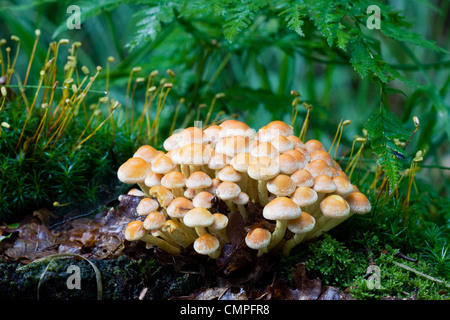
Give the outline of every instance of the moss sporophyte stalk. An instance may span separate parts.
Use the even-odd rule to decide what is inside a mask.
[[[175,132],[164,141],[165,151],[157,150],[150,145],[142,145],[118,170],[118,179],[124,183],[139,186],[142,196],[139,208],[151,203],[153,212],[140,210],[140,218],[129,223],[125,230],[125,238],[130,241],[145,241],[148,248],[155,247],[176,254],[181,254],[193,248],[192,254],[206,255],[217,260],[224,245],[229,244],[232,231],[228,228],[228,222],[236,214],[240,215],[246,236],[244,243],[258,255],[278,253],[288,256],[294,247],[307,240],[313,239],[334,228],[355,214],[362,215],[370,212],[372,207],[367,197],[353,184],[334,157],[330,155],[321,142],[314,139],[303,141],[295,135],[292,127],[281,121],[273,121],[257,130],[252,129],[244,122],[236,120],[226,120],[218,124],[190,127]],[[335,140],[337,149],[342,131],[338,131]],[[157,217],[161,219],[161,224],[149,223]],[[249,212],[249,207],[256,207],[260,209]],[[224,204],[220,210],[217,205],[220,201]],[[164,228],[169,222],[172,227]],[[344,121],[342,126],[349,123]]]

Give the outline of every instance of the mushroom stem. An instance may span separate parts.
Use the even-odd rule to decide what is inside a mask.
[[[203,235],[208,233],[208,232],[206,227],[197,227],[199,226],[195,227],[195,230],[197,234],[199,237]]]
[[[188,247],[193,241],[190,241],[186,235],[183,231],[181,224],[176,222],[172,220],[167,220],[164,224],[162,228],[163,231],[168,233],[173,239],[176,243],[184,248]]]
[[[149,234],[145,234],[141,239],[143,241],[147,243],[158,247],[165,251],[172,253],[178,254],[180,253],[180,249],[170,244],[166,241],[162,239],[153,236]]]
[[[149,190],[151,189],[147,186],[146,186],[144,182],[139,182],[137,183],[142,192],[144,192],[146,196],[146,197],[150,197]]]
[[[283,247],[283,252],[282,250],[283,255],[287,257],[290,253],[293,248],[302,242],[305,237],[306,234],[304,233],[297,233],[299,234],[294,234],[294,236],[290,239],[286,241]]]
[[[262,206],[264,206],[269,202],[268,197],[267,184],[267,180],[258,180],[258,193],[259,201]]]
[[[284,237],[287,225],[287,220],[276,220],[276,226],[271,236],[271,241],[268,246],[268,250],[270,250],[274,248],[283,238]]]
[[[179,165],[181,166],[181,171],[185,176],[186,177],[188,178],[190,175],[189,165],[183,164]]]
[[[248,215],[247,214],[246,210],[245,205],[243,205],[239,204],[238,206],[237,204],[240,213],[242,216],[245,222],[246,219],[247,220]]]

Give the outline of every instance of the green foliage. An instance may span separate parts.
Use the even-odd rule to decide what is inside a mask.
[[[402,124],[394,114],[387,108],[381,108],[380,113],[373,114],[367,121],[365,125],[370,143],[373,151],[377,156],[379,165],[384,171],[389,181],[389,186],[390,192],[394,191],[400,178],[401,164],[399,159],[405,159],[404,149],[399,146],[399,143],[406,143],[412,135],[406,131]]]

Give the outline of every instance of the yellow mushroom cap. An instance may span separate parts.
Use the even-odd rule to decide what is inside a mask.
[[[180,164],[193,165],[205,165],[209,162],[211,155],[211,149],[207,148],[202,144],[198,143],[191,143],[185,145],[178,150],[178,160]]]
[[[169,189],[179,188],[183,188],[186,184],[186,180],[187,180],[184,174],[178,171],[173,171],[168,173],[167,173],[162,177],[161,181],[161,185]]]
[[[286,151],[294,149],[294,143],[289,139],[286,136],[280,135],[276,136],[269,142],[281,153],[286,152]]]
[[[187,212],[183,219],[183,223],[184,222],[186,226],[193,227],[207,227],[211,225],[214,221],[214,218],[210,211],[209,211],[205,208],[201,207],[197,207],[192,209]]]
[[[152,171],[156,173],[163,174],[165,174],[174,170],[176,166],[173,162],[169,157],[165,155],[161,155],[153,162],[152,167]]]
[[[156,211],[149,213],[146,217],[143,223],[144,228],[147,230],[153,230],[158,229],[162,227],[166,220],[166,219],[163,213]]]
[[[215,196],[209,192],[205,191],[199,192],[201,193],[196,194],[192,201],[194,207],[202,207],[208,209],[210,209],[212,206],[212,200],[213,200]]]
[[[267,190],[271,193],[277,196],[289,196],[293,194],[296,189],[296,185],[292,178],[290,176],[282,174],[280,174],[275,177],[267,181]]]
[[[280,152],[272,143],[268,142],[262,142],[257,145],[250,151],[250,155],[254,157],[268,157],[274,159],[279,156]]]
[[[371,211],[371,206],[370,202],[366,196],[362,193],[358,191],[357,192],[353,192],[348,195],[345,199],[348,203],[350,207],[350,211],[353,213],[359,214],[363,214],[367,213]]]
[[[165,187],[161,185],[157,185],[150,188],[149,193],[152,197],[156,197],[161,206],[166,207],[167,207],[174,198],[173,194],[170,190]]]
[[[118,172],[118,179],[124,183],[130,184],[141,183],[145,180],[146,176],[151,172],[151,164],[147,162],[141,158],[134,157],[129,159],[119,167]]]
[[[295,158],[291,155],[286,153],[283,153],[278,156],[275,160],[278,164],[280,168],[280,173],[290,175],[294,173],[298,170],[300,169],[300,162]]]
[[[326,162],[328,166],[333,167],[335,162],[334,160],[328,152],[324,150],[316,150],[318,151],[314,151],[310,156],[310,161],[317,160],[319,159],[324,161]]]
[[[216,192],[217,197],[218,197],[223,200],[230,200],[236,197],[240,194],[241,190],[241,189],[236,183],[229,181],[224,181],[217,187]]]
[[[227,165],[229,161],[229,157],[225,154],[217,152],[215,152],[214,155],[211,156],[208,163],[208,168],[215,170],[218,170],[223,168]]]
[[[305,167],[308,163],[310,160],[309,154],[308,154],[305,152],[303,152],[298,149],[294,149],[284,152],[284,154],[287,154],[295,158],[298,162],[299,169],[301,169]]]
[[[294,181],[296,183],[297,187],[303,186],[308,187],[313,187],[314,183],[314,179],[309,171],[305,169],[301,169],[294,172],[291,176],[291,177]]]
[[[286,138],[289,139],[294,145],[294,149],[297,148],[304,147],[304,144],[302,140],[298,137],[294,135],[291,135]]]
[[[323,215],[329,218],[339,219],[340,218],[345,218],[349,216],[350,212],[350,207],[346,200],[340,196],[335,194],[328,196],[323,200],[321,201],[320,206],[321,211]]]
[[[347,178],[340,176],[336,176],[332,178],[333,181],[336,186],[336,193],[341,196],[344,197],[345,197],[353,192],[353,187],[352,185]]]
[[[330,177],[332,177],[332,173],[330,168],[327,163],[323,160],[319,159],[309,162],[305,167],[305,169],[309,171],[311,174],[313,178],[315,178],[320,175],[326,175]]]
[[[333,181],[331,177],[327,175],[318,175],[314,180],[314,184],[313,188],[316,192],[327,193],[331,193],[336,191],[336,186]]]
[[[248,175],[252,178],[256,180],[268,180],[274,177],[279,174],[280,170],[279,164],[269,158],[261,157],[260,157],[256,160],[259,162],[255,163],[251,163],[248,168]],[[268,160],[264,162],[260,162],[261,158]]]
[[[152,171],[150,171],[146,177],[144,181],[145,185],[149,187],[152,187],[157,185],[161,185],[161,179],[162,179],[164,175],[163,174],[159,174]]]
[[[309,187],[303,186],[299,186],[295,191],[291,197],[291,198],[295,203],[301,207],[305,207],[313,204],[318,200],[318,196],[316,191],[313,189]]]
[[[147,230],[143,227],[143,222],[138,220],[137,221],[133,221],[129,222],[124,232],[125,239],[129,241],[136,241],[141,239],[147,234]]]
[[[244,152],[248,152],[249,146],[249,138],[245,136],[236,135],[238,136],[229,136],[222,138],[218,140],[215,146],[215,151],[221,153],[226,154],[228,157],[233,158],[237,154]]]
[[[144,145],[140,147],[139,147],[137,151],[133,154],[133,157],[140,158],[141,158],[147,162],[150,163],[152,162],[154,158],[160,155],[160,152],[153,147],[148,145]]]
[[[311,139],[304,143],[306,149],[309,154],[311,154],[319,150],[325,150],[325,149],[322,143],[319,141],[315,139]]]
[[[262,249],[268,246],[271,240],[271,232],[266,229],[258,227],[253,229],[248,232],[245,238],[245,242],[248,247],[252,249],[257,250]]]
[[[146,215],[157,210],[159,207],[159,203],[155,200],[151,198],[145,198],[141,199],[137,207],[136,208],[136,212],[140,215]]]
[[[223,122],[219,125],[222,129],[219,133],[220,138],[231,136],[242,136],[246,137],[253,138],[256,132],[252,129],[244,122],[232,119]]]
[[[193,209],[194,207],[192,201],[184,197],[177,197],[171,201],[166,210],[168,215],[172,218],[183,218],[189,210]]]
[[[186,187],[192,189],[196,189],[207,188],[211,186],[212,182],[212,180],[205,172],[201,171],[197,171],[193,173],[192,173],[186,181]]]
[[[220,244],[219,240],[214,236],[210,234],[206,233],[199,237],[194,241],[193,247],[196,252],[203,255],[208,255],[214,252],[219,248]]]
[[[226,215],[219,213],[213,213],[214,221],[208,228],[211,231],[216,231],[225,229],[227,227],[229,219],[228,218]]]
[[[227,181],[236,182],[240,181],[242,177],[241,174],[230,165],[228,165],[224,167],[218,172],[217,177],[218,178],[222,181]]]
[[[264,218],[270,220],[288,220],[298,218],[301,214],[301,210],[299,206],[292,200],[286,197],[278,197],[269,202],[264,208],[263,213]]]
[[[253,157],[247,152],[243,152],[237,154],[231,159],[229,163],[236,171],[241,172],[247,172],[248,167],[253,160],[252,159]]]
[[[295,219],[289,220],[287,223],[287,229],[292,232],[298,234],[306,233],[310,231],[314,228],[316,222],[314,217],[308,213],[303,211],[300,217]]]

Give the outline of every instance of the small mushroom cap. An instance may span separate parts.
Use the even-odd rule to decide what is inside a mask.
[[[167,188],[161,185],[157,185],[150,188],[149,193],[151,196],[156,197],[161,206],[166,207],[167,207],[174,198],[174,196],[172,192]]]
[[[146,176],[144,181],[145,185],[151,188],[152,187],[157,185],[161,185],[161,179],[162,179],[164,175],[163,174],[159,174],[152,171],[150,171],[147,176]]]
[[[212,180],[205,172],[201,171],[197,171],[193,173],[192,173],[186,181],[186,186],[187,188],[196,189],[207,188],[211,186],[212,182]]]
[[[224,181],[217,187],[216,192],[217,197],[218,197],[223,200],[230,200],[236,197],[240,194],[241,190],[241,189],[236,183],[229,181]]]
[[[220,134],[220,132],[222,129],[223,128],[218,125],[211,125],[209,126],[203,130],[204,135],[203,140],[204,138],[204,142],[206,142],[214,146],[219,138]]]
[[[211,225],[214,221],[214,218],[210,211],[209,211],[205,208],[201,207],[197,207],[192,209],[187,212],[183,219],[183,223],[184,222],[186,226],[193,227],[207,227]]]
[[[251,138],[253,138],[256,132],[252,129],[244,122],[232,119],[223,122],[219,125],[222,129],[219,133],[220,138],[231,136],[243,136]]]
[[[166,219],[163,213],[156,211],[149,213],[146,217],[143,223],[144,228],[147,230],[153,230],[158,229],[162,227],[166,220]]]
[[[177,143],[178,147],[182,147],[193,143],[198,144],[203,144],[204,142],[204,134],[202,129],[201,128],[193,127],[189,127],[184,129],[177,133]]]
[[[305,167],[305,169],[309,171],[313,177],[314,178],[315,178],[320,175],[326,175],[330,177],[332,177],[332,173],[330,168],[327,163],[323,160],[319,159],[309,162]]]
[[[279,164],[275,162],[277,161],[270,160],[270,158],[260,157],[257,163],[253,163],[249,165],[248,170],[248,174],[252,179],[259,180],[268,180],[274,177],[279,174],[280,170]],[[261,158],[264,158],[269,161],[261,162],[260,162]]]
[[[273,159],[277,157],[280,153],[280,151],[273,145],[269,142],[261,142],[250,151],[250,155],[254,157],[268,157]]]
[[[279,135],[282,135],[286,137],[293,135],[293,131],[292,127],[281,121],[277,120],[269,123],[265,126],[259,129],[256,135],[256,139],[262,142],[269,142],[275,137]]]
[[[285,152],[283,153],[286,154],[287,154],[295,158],[298,162],[299,169],[301,169],[305,167],[308,163],[310,160],[309,154],[305,153],[307,152],[302,152],[301,150],[297,149],[293,149]]]
[[[183,218],[188,211],[194,208],[192,201],[184,197],[177,197],[171,201],[166,210],[168,215],[172,218]]]
[[[175,133],[170,136],[164,141],[163,146],[166,151],[171,151],[176,149],[179,147],[178,144],[178,133]]]
[[[313,204],[318,200],[318,196],[317,192],[313,189],[309,187],[303,186],[299,186],[295,191],[291,197],[291,198],[295,203],[301,207],[305,207]]]
[[[358,191],[349,194],[345,199],[348,203],[350,207],[350,211],[353,213],[359,214],[363,214],[367,213],[371,211],[371,205],[369,199],[362,193]]]
[[[136,208],[136,212],[140,215],[146,215],[157,210],[159,208],[159,204],[155,199],[149,198],[145,198],[141,199],[137,207]]]
[[[252,249],[257,250],[262,249],[268,246],[271,240],[271,232],[266,229],[258,227],[257,227],[248,232],[245,238],[245,242],[248,247]]]
[[[300,217],[295,219],[289,220],[287,224],[287,229],[292,232],[298,234],[306,233],[310,231],[314,228],[316,222],[314,217],[308,213],[303,211]]]
[[[352,185],[347,178],[340,176],[336,176],[332,178],[333,181],[336,186],[336,193],[341,196],[344,197],[345,197],[353,192],[353,187]]]
[[[219,213],[214,213],[213,215],[214,219],[214,222],[207,228],[211,231],[216,231],[224,229],[227,227],[229,219],[228,218],[226,215]]]
[[[222,181],[226,181],[237,182],[241,180],[242,176],[241,174],[230,165],[228,165],[224,167],[218,172],[217,177],[218,178]]]
[[[245,205],[249,202],[249,198],[248,194],[244,192],[240,192],[238,196],[234,198],[233,199],[233,203],[235,203],[237,205]]]
[[[289,154],[285,153],[278,155],[278,157],[274,159],[278,164],[280,168],[280,173],[290,175],[294,173],[298,170],[300,169],[300,164],[298,160]]]
[[[327,175],[318,175],[314,180],[314,184],[313,188],[316,192],[327,193],[331,193],[336,191],[336,186],[333,181],[332,178]]]
[[[299,206],[292,200],[286,197],[278,197],[269,202],[264,208],[263,213],[264,218],[270,220],[288,220],[298,218],[301,214],[301,210]]]
[[[237,154],[231,159],[229,163],[236,171],[241,172],[247,172],[248,167],[253,160],[253,157],[247,152],[243,152]]]
[[[160,153],[160,152],[153,147],[148,145],[144,145],[140,147],[139,147],[137,151],[133,154],[133,157],[141,158],[144,160],[149,163],[152,163],[153,159],[161,154]]]
[[[340,196],[334,194],[326,197],[320,204],[320,208],[323,215],[329,218],[337,219],[344,218],[348,217],[350,213],[350,207],[346,200]]]
[[[181,188],[185,187],[186,183],[186,178],[184,174],[178,171],[174,171],[167,173],[162,177],[161,181],[161,185],[169,189]]]
[[[134,157],[129,159],[119,167],[117,175],[119,180],[124,183],[129,184],[142,183],[145,179],[147,175],[151,172],[151,164],[147,162],[141,158]]]
[[[225,154],[217,152],[215,152],[214,155],[211,156],[209,161],[208,164],[208,168],[215,170],[218,170],[223,168],[227,165],[230,160],[228,156]]]
[[[244,152],[248,152],[249,146],[249,138],[245,136],[236,135],[238,136],[229,136],[222,138],[218,140],[215,147],[215,151],[221,153],[225,154],[229,157],[232,158],[237,154]]]
[[[292,178],[290,176],[282,174],[280,174],[275,177],[271,179],[267,182],[267,190],[271,193],[277,196],[289,196],[293,194],[296,189],[296,185]]]
[[[322,143],[319,141],[315,139],[311,139],[304,143],[306,149],[309,154],[313,154],[316,151],[321,150],[325,150],[325,149]]]
[[[279,135],[275,137],[270,141],[273,146],[281,153],[294,149],[294,143],[289,139],[285,136],[281,135]]]
[[[322,160],[326,162],[328,166],[333,167],[335,162],[334,160],[328,152],[324,150],[316,150],[318,151],[314,151],[310,156],[310,161],[317,160]]]
[[[305,169],[301,169],[294,172],[291,176],[291,177],[294,181],[296,183],[297,187],[304,186],[309,187],[313,187],[314,183],[314,179],[309,171]]]
[[[127,195],[142,197],[145,197],[145,193],[141,190],[139,189],[134,188],[130,189],[127,193]]]
[[[141,239],[147,234],[147,230],[143,227],[143,222],[138,220],[136,221],[130,221],[125,229],[124,234],[125,239],[129,241],[136,241]]]
[[[191,143],[185,145],[178,150],[178,159],[180,162],[180,164],[197,165],[205,165],[209,162],[211,155],[211,149],[207,148],[202,144],[198,143]]]
[[[219,240],[214,236],[210,234],[206,233],[199,237],[195,240],[193,246],[195,251],[200,254],[204,255],[208,255],[214,252],[219,248],[220,244]]]
[[[173,162],[169,157],[165,155],[161,155],[153,162],[152,169],[153,172],[161,174],[165,174],[174,170],[176,166]]]
[[[298,137],[294,135],[291,135],[286,138],[288,139],[294,144],[294,148],[304,147],[304,144],[302,140]]]
[[[203,207],[207,209],[210,209],[212,206],[212,200],[214,199],[214,195],[206,191],[202,191],[196,195],[195,196],[192,201],[194,207]]]

